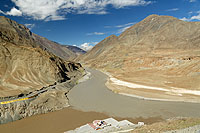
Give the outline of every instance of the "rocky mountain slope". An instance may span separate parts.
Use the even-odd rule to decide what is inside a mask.
[[[37,45],[38,45],[44,50],[46,50],[50,52],[63,59],[67,60],[71,60],[77,57],[78,56],[75,52],[71,50],[66,47],[63,47],[62,45],[55,42],[49,40],[45,38],[40,36],[33,33],[32,36],[32,37]]]
[[[67,92],[71,89],[84,74],[84,70],[81,65],[81,64],[70,61],[66,61],[57,56],[51,53],[56,53],[51,48],[58,45],[49,45],[53,43],[48,40],[38,36],[34,34],[28,29],[24,26],[16,22],[4,17],[0,17],[0,83],[0,102],[3,101],[25,96],[32,93],[36,93],[38,91],[49,87],[55,84],[55,87],[48,89],[43,93],[36,95],[34,99],[20,102],[13,103],[5,105],[0,105],[0,123],[5,123],[22,118],[36,114],[45,113],[56,110],[61,109],[68,106]],[[65,56],[70,56],[71,52],[69,55],[62,55]],[[57,54],[62,54],[58,52]]]
[[[81,55],[86,53],[87,52],[82,49],[78,47],[69,45],[63,45],[63,47],[66,47],[78,55]]]
[[[95,58],[98,56],[102,56],[106,55],[111,52],[112,54],[115,53],[123,53],[120,51],[114,52],[113,49],[119,49],[123,47],[126,51],[126,53],[130,53],[133,50],[141,49],[143,48],[146,50],[150,51],[158,49],[193,49],[200,48],[200,39],[199,35],[200,31],[200,23],[198,22],[186,22],[170,16],[165,16],[151,15],[146,18],[142,21],[134,25],[121,34],[119,37],[112,35],[106,38],[98,44],[88,53],[84,55],[82,60],[86,60]]]
[[[79,60],[89,66],[97,68],[109,72],[114,76],[119,79],[129,82],[153,86],[161,87],[169,89],[175,88],[179,89],[200,90],[200,29],[200,22],[186,22],[170,16],[151,15],[146,18],[142,21],[134,25],[117,37],[113,35],[107,38],[98,44],[90,51],[82,56]],[[153,92],[145,92],[142,88],[142,92],[140,89],[136,90],[135,89],[127,88],[119,89],[119,87],[117,91],[122,92],[131,93],[147,97],[150,97],[156,93]],[[159,98],[167,97],[171,94],[164,94],[166,95],[159,96]],[[158,94],[156,97],[158,98]]]
[[[34,47],[39,47],[52,53],[59,57],[60,57],[66,60],[70,60],[76,58],[79,54],[83,54],[81,53],[78,54],[69,48],[67,47],[69,46],[64,47],[58,43],[51,41],[45,38],[33,33],[27,28],[23,25],[17,23],[3,16],[0,16],[0,23],[1,35],[4,39],[8,41],[12,41],[12,43],[23,45],[29,44],[30,45]],[[7,33],[7,31],[8,30],[11,32]],[[9,38],[12,37],[14,38]],[[12,40],[7,40],[10,39]],[[79,49],[78,47],[77,49]]]
[[[114,35],[112,35],[106,38],[95,46],[93,49],[83,55],[80,56],[76,59],[78,60],[82,60],[87,61],[91,59],[95,59],[99,57],[100,56],[105,55],[105,53],[109,51],[115,46],[112,46],[117,44],[118,37]]]
[[[1,60],[0,64],[1,74],[0,72],[1,86],[1,90],[7,90],[0,92],[0,97],[10,95],[10,93],[17,94],[22,92],[20,91],[26,91],[40,88],[47,85],[52,84],[57,81],[63,81],[68,80],[71,78],[69,75],[74,73],[78,72],[78,68],[82,69],[80,64],[75,64],[77,63],[65,61],[49,52],[48,50],[44,50],[40,47],[46,45],[41,43],[49,40],[42,41],[39,43],[32,37],[33,33],[28,30],[25,26],[16,23],[16,22],[4,17],[0,17],[0,51],[1,49],[0,56]]]

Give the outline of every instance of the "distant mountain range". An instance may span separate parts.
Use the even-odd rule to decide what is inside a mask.
[[[81,55],[86,53],[87,52],[82,49],[78,47],[69,45],[63,45],[63,47],[66,47],[70,50],[78,55]]]
[[[60,57],[67,60],[72,60],[76,58],[78,56],[85,53],[85,51],[79,48],[79,47],[67,45],[62,45],[56,42],[52,41],[49,40],[45,38],[35,34],[32,34],[32,36],[37,45],[39,45],[42,49],[47,50],[52,53],[59,57]]]

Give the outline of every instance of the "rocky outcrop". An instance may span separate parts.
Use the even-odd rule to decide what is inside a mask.
[[[12,103],[11,104],[3,105],[0,106],[0,124],[4,124],[10,122],[34,115],[38,114],[42,114],[46,113],[51,112],[62,109],[69,106],[67,95],[67,94],[71,87],[75,85],[75,82],[73,82],[69,81],[71,82],[59,83],[52,89],[49,89],[47,92],[39,94],[40,95],[35,98],[30,100]]]

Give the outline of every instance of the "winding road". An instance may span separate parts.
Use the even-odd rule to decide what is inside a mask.
[[[132,118],[141,117],[160,117],[164,118],[179,117],[200,117],[200,104],[198,103],[175,102],[159,101],[151,101],[139,99],[132,97],[125,96],[114,93],[111,91],[105,86],[108,76],[101,72],[96,70],[91,69],[87,69],[91,74],[91,78],[88,80],[77,85],[69,92],[68,96],[70,104],[73,108],[78,109],[84,111],[93,111],[106,113],[113,116],[122,117],[128,117]]]
[[[31,100],[35,98],[40,94],[47,91],[47,90],[51,89],[55,87],[55,85],[51,86],[41,90],[35,91],[28,95],[23,97],[17,98],[12,99],[12,98],[9,100],[0,100],[0,105],[4,105],[12,103],[26,101],[27,100]]]

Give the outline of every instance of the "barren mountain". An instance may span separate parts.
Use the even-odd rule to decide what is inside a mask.
[[[45,38],[40,36],[33,33],[32,36],[32,37],[37,45],[38,45],[44,50],[46,50],[56,55],[57,56],[66,60],[70,60],[76,58],[78,55],[74,52],[66,47],[64,47],[61,45],[55,42],[49,40]]]
[[[128,29],[119,36],[110,36],[98,44],[90,51],[82,56],[79,60],[89,66],[97,68],[108,72],[116,78],[127,82],[168,89],[167,92],[145,89],[143,87],[137,88],[125,87],[121,87],[114,85],[111,80],[108,85],[111,88],[116,92],[120,93],[124,93],[151,98],[167,99],[169,98],[182,100],[182,97],[185,97],[192,101],[199,96],[200,84],[200,22],[186,22],[170,16],[166,16],[150,15],[142,21],[134,25]],[[186,90],[195,90],[195,93],[181,93]],[[182,91],[179,93],[175,93],[174,89]]]
[[[77,54],[77,55],[81,55],[86,53],[87,52],[82,49],[78,47],[69,45],[63,45],[63,47],[66,47],[70,50]]]
[[[56,82],[61,82],[73,79],[77,76],[81,77],[83,69],[80,64],[72,62],[66,61],[52,54],[54,50],[52,50],[55,45],[49,45],[53,43],[46,39],[39,42],[37,38],[43,39],[42,37],[34,38],[32,35],[37,36],[28,30],[26,27],[11,20],[5,17],[0,17],[0,61],[1,59],[0,66],[0,97],[4,97],[18,95],[22,93],[28,93],[46,86],[54,84]],[[44,50],[40,47],[43,46],[46,48],[49,47],[49,50]],[[68,54],[70,55],[72,52]],[[52,53],[48,52],[51,51]]]
[[[23,25],[17,23],[3,16],[0,16],[0,23],[1,35],[5,40],[10,41],[13,43],[21,45],[26,45],[28,44],[34,47],[39,47],[52,53],[59,57],[60,57],[66,60],[72,59],[76,58],[79,54],[78,54],[66,46],[67,47],[64,47],[58,43],[51,41],[45,38],[33,33],[27,28]],[[11,31],[13,32],[7,32],[7,30]],[[12,39],[8,37],[13,37]],[[10,39],[12,40],[7,40]]]
[[[98,58],[98,57],[103,55],[107,52],[112,48],[115,46],[112,46],[117,44],[117,38],[118,40],[117,36],[113,35],[112,35],[106,38],[95,46],[93,49],[83,55],[78,57],[78,60],[87,60],[87,61],[91,59],[95,59]]]
[[[57,44],[37,35],[33,34],[29,29],[22,25],[5,17],[0,17],[0,84],[0,124],[6,123],[24,118],[30,116],[38,114],[50,112],[64,108],[69,106],[68,101],[67,94],[69,91],[78,81],[84,74],[85,72],[81,65],[81,64],[70,61],[66,61],[61,58],[71,58],[74,53],[68,49],[63,49],[61,45]]]

